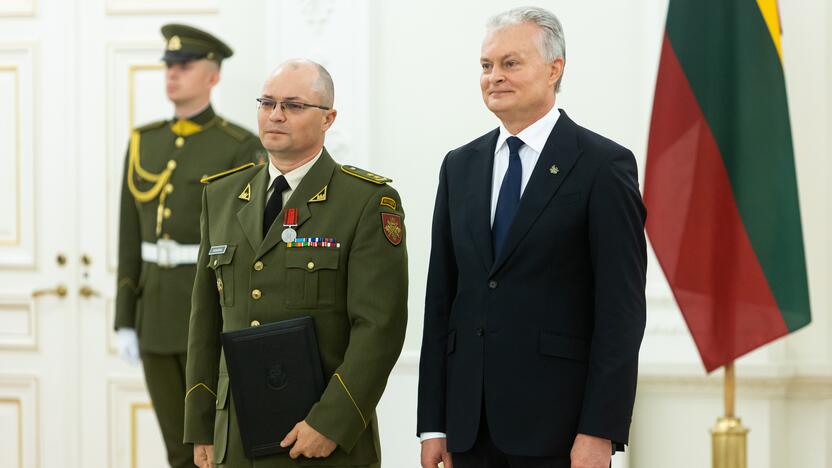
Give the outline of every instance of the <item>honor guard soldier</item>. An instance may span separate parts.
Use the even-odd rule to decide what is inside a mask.
[[[148,389],[165,442],[169,462],[172,467],[192,467],[192,449],[183,443],[183,426],[188,319],[200,237],[199,226],[200,200],[203,184],[199,182],[205,175],[252,165],[265,157],[258,138],[248,131],[216,114],[210,104],[210,92],[220,79],[220,63],[234,53],[229,47],[211,34],[186,25],[168,24],[161,30],[167,42],[164,56],[167,97],[175,106],[175,117],[143,126],[132,131],[126,158],[120,209],[119,254],[115,324],[119,354],[134,365],[141,358]]]
[[[185,440],[194,444],[194,463],[201,468],[213,466],[275,468],[303,466],[352,467],[379,467],[380,459],[376,406],[403,345],[407,311],[407,262],[403,208],[398,194],[385,177],[335,162],[323,146],[325,133],[335,120],[334,91],[330,75],[321,65],[305,60],[292,60],[278,67],[265,83],[259,102],[258,121],[261,141],[269,154],[269,164],[214,177],[202,195],[202,232],[193,297],[188,346]],[[242,445],[238,414],[229,387],[229,376],[221,344],[221,333],[288,320],[309,315],[314,319],[325,388],[304,419],[298,422],[288,434],[275,432],[273,442],[285,448],[287,452],[248,459]],[[275,392],[273,398],[285,398],[285,393]]]

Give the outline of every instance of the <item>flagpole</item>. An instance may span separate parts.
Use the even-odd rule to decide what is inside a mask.
[[[746,441],[749,430],[742,426],[740,418],[735,417],[735,397],[736,393],[735,372],[734,361],[725,365],[724,392],[724,405],[725,415],[717,420],[716,426],[711,430],[712,438],[712,468],[747,468],[747,445]]]
[[[735,418],[735,368],[733,360],[725,366],[724,399],[725,417],[730,418]]]

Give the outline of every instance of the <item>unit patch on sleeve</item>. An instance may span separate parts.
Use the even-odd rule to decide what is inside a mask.
[[[403,238],[403,229],[401,221],[401,216],[399,215],[388,213],[381,213],[382,228],[385,236],[392,245],[397,246],[400,244]]]

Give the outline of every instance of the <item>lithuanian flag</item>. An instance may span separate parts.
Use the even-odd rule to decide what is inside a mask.
[[[742,355],[808,324],[811,319],[796,175],[782,60],[780,17],[775,0],[670,0],[662,48],[649,138],[644,197],[648,209],[647,232],[708,373]]]

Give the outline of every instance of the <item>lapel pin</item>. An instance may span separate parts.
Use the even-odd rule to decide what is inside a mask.
[[[327,187],[329,186],[324,186],[319,192],[310,199],[307,203],[311,203],[320,202],[326,201],[327,197]]]
[[[249,183],[241,194],[238,197],[239,199],[247,201],[250,201],[251,192],[251,188]]]
[[[552,165],[549,170],[549,171],[551,174],[556,175],[560,172],[558,167],[556,166],[558,165]]]

